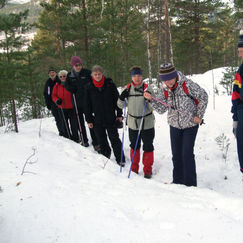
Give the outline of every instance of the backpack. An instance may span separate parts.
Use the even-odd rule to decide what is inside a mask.
[[[140,95],[130,95],[130,93],[131,83],[129,83],[126,87],[127,91],[129,92],[129,96],[143,96],[143,92],[147,89],[148,85],[147,83],[143,83],[143,87],[142,87],[139,89],[136,90],[142,94]]]
[[[190,95],[186,85],[186,81],[184,81],[182,85],[183,89],[183,90],[188,97],[192,99],[195,103],[196,106],[198,106],[199,102],[198,100]],[[166,90],[164,90],[164,95],[166,99],[167,101],[168,99],[168,91]]]

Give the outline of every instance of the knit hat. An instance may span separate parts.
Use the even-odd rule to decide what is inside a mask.
[[[238,43],[238,48],[242,48],[243,46],[243,30],[241,30],[240,33]]]
[[[178,75],[176,70],[174,66],[170,63],[163,63],[165,64],[161,64],[159,72],[160,77],[161,81],[165,81],[173,79],[177,77],[177,75]]]
[[[49,71],[53,71],[57,73],[56,69],[54,67],[50,67],[48,70],[48,74],[51,72]]]
[[[130,68],[130,72],[131,76],[138,75],[142,75],[142,69],[141,68],[137,66],[134,66]]]
[[[71,58],[71,62],[70,62],[72,67],[76,64],[82,64],[82,61],[80,57],[78,56],[74,56]]]

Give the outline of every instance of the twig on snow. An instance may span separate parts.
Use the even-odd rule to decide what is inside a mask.
[[[36,174],[36,173],[28,171],[25,170],[26,165],[29,164],[33,164],[37,162],[39,160],[37,159],[34,161],[30,161],[30,160],[34,155],[35,157],[36,152],[36,148],[34,147],[32,147],[33,153],[27,158],[23,167],[21,175],[24,175],[22,174],[27,173]]]

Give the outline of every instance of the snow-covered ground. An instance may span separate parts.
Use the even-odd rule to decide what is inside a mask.
[[[215,96],[215,110],[213,109],[212,88],[212,70],[202,75],[195,75],[191,77],[207,90],[210,96],[208,107],[205,117],[206,124],[200,127],[195,146],[195,151],[197,166],[198,188],[171,184],[172,167],[169,132],[166,115],[156,115],[155,160],[152,180],[144,179],[141,166],[139,175],[132,173],[129,180],[128,175],[130,163],[128,161],[121,174],[119,166],[115,163],[114,156],[109,160],[94,152],[92,147],[85,148],[66,139],[58,136],[53,118],[23,122],[19,124],[19,133],[3,133],[4,129],[0,130],[0,243],[48,243],[57,242],[62,243],[99,242],[180,243],[200,242],[215,243],[240,243],[243,239],[242,227],[243,223],[243,186],[236,153],[236,142],[232,134],[231,103],[231,96]],[[229,139],[229,147],[226,161],[222,158],[223,153],[215,139],[223,134]],[[215,84],[219,83],[223,69],[215,69],[214,74]],[[125,154],[128,159],[129,152],[128,131],[125,130]],[[26,160],[25,174],[21,175]]]

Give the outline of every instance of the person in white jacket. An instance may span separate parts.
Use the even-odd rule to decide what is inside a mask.
[[[163,86],[159,95],[155,98],[151,96],[151,94],[145,92],[144,96],[151,101],[152,106],[158,113],[162,114],[168,110],[168,123],[170,126],[170,134],[172,155],[173,167],[173,183],[178,184],[183,184],[187,186],[197,186],[196,165],[195,166],[194,146],[199,124],[203,124],[203,118],[208,102],[208,96],[205,90],[191,80],[185,77],[182,73],[177,71],[171,63],[163,63],[160,68],[160,78],[163,83]]]
[[[130,152],[130,158],[132,162],[132,166],[131,170],[136,173],[140,172],[139,171],[140,154],[141,142],[142,140],[143,144],[143,158],[142,158],[144,177],[148,179],[152,178],[152,168],[154,161],[154,149],[153,142],[155,133],[154,126],[154,120],[155,120],[150,102],[146,101],[144,97],[144,92],[145,90],[150,93],[153,94],[151,87],[147,84],[143,82],[142,69],[137,66],[133,66],[130,70],[131,80],[119,97],[117,103],[118,107],[122,109],[124,106],[124,100],[126,99],[128,110],[127,124],[129,128]],[[136,141],[138,142],[136,147]]]

